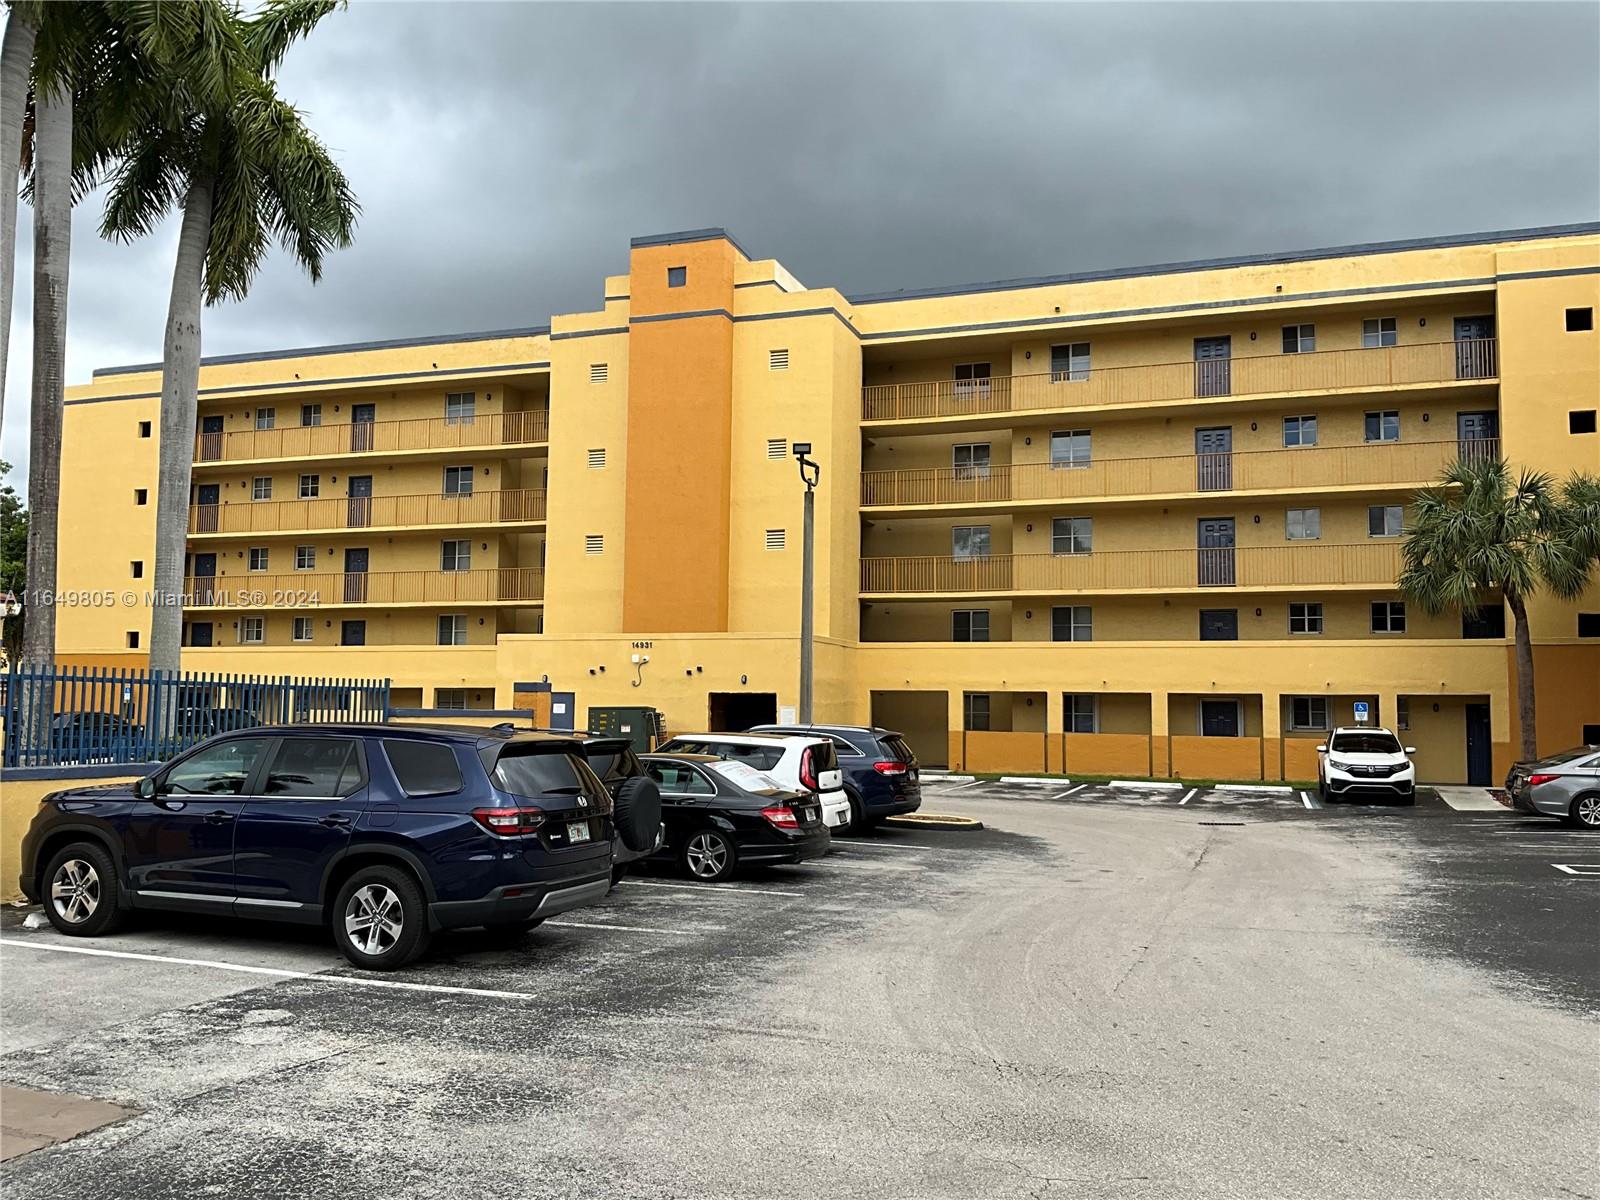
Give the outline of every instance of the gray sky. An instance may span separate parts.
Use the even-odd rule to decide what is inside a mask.
[[[206,353],[535,324],[599,305],[604,274],[625,271],[629,236],[722,224],[755,255],[777,257],[806,284],[863,292],[1344,243],[1589,220],[1600,215],[1600,4],[812,4],[623,5],[356,3],[290,52],[279,84],[341,158],[364,208],[354,248],[335,255],[315,288],[278,256],[263,272],[249,300],[206,311]],[[99,197],[80,205],[74,227],[68,368],[74,382],[105,365],[159,359],[177,223],[134,246],[98,239]],[[3,453],[24,474],[31,323],[29,211],[19,213],[19,265]]]

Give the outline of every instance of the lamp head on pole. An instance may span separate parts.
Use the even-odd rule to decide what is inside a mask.
[[[812,448],[811,443],[801,443],[797,442],[792,444],[792,451],[797,461],[802,479],[809,491],[816,487],[820,479],[820,465],[809,458]]]

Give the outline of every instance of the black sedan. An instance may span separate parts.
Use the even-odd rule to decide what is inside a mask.
[[[796,863],[827,854],[831,841],[817,797],[787,790],[770,777],[743,763],[694,754],[641,755],[647,774],[659,784],[666,838],[655,858],[676,860],[690,877],[714,883],[729,878],[741,863]]]

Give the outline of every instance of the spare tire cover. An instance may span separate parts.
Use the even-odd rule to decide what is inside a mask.
[[[618,789],[613,802],[613,818],[616,829],[623,843],[628,849],[638,852],[649,850],[654,846],[661,820],[661,797],[657,782],[641,774],[624,780]]]

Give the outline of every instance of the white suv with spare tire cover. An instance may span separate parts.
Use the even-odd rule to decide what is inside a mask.
[[[771,777],[786,789],[816,795],[821,803],[824,824],[832,831],[844,830],[850,823],[849,797],[843,789],[843,777],[832,741],[826,737],[807,735],[782,735],[743,733],[678,734],[657,749],[657,753],[683,753],[702,754],[745,763]]]

